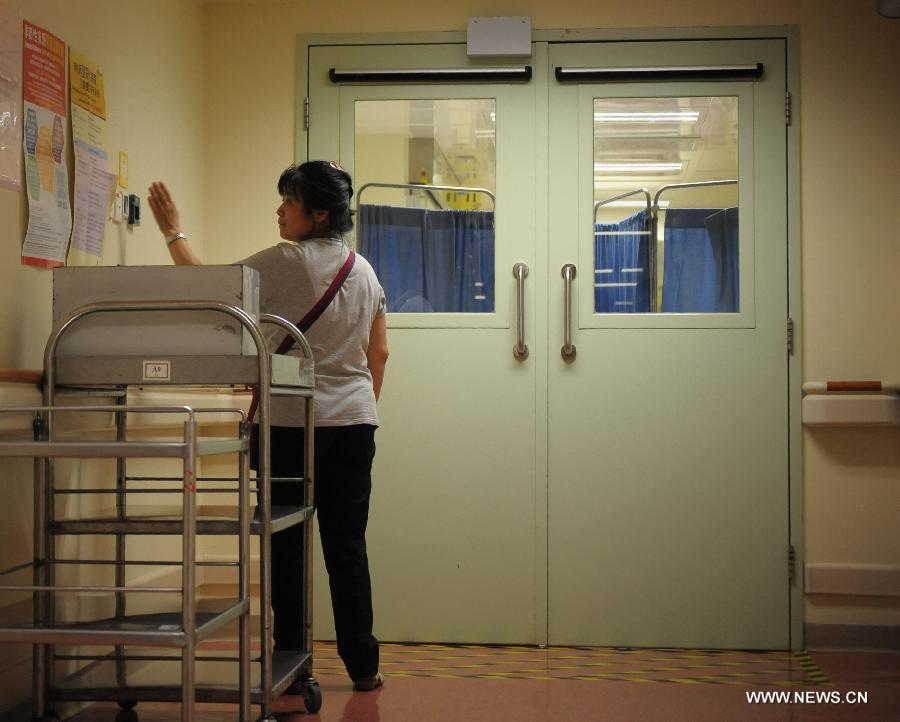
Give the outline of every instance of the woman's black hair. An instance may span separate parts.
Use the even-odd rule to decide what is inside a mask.
[[[315,211],[329,211],[323,235],[340,236],[353,228],[352,211],[350,201],[353,195],[352,179],[350,175],[335,163],[326,161],[309,161],[298,165],[291,165],[281,174],[277,185],[278,193],[282,196],[288,196],[301,200],[308,215]]]

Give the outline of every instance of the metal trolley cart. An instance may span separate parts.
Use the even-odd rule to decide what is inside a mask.
[[[312,675],[312,599],[313,433],[306,433],[304,476],[297,479],[271,479],[269,445],[270,395],[291,395],[303,400],[307,430],[314,428],[312,351],[302,334],[286,319],[261,313],[259,322],[277,325],[293,337],[304,358],[269,354],[259,325],[243,308],[218,301],[132,301],[93,303],[77,308],[56,325],[45,350],[44,406],[36,408],[35,441],[0,443],[0,456],[35,457],[35,540],[32,585],[0,586],[1,590],[34,591],[34,623],[0,630],[0,642],[34,642],[34,718],[41,721],[57,719],[52,706],[57,701],[118,701],[125,719],[137,719],[131,708],[141,701],[182,701],[182,722],[194,720],[194,702],[238,702],[240,722],[249,722],[251,702],[260,705],[260,722],[272,722],[271,702],[290,687],[302,693],[309,713],[321,709],[321,689]],[[215,356],[166,356],[165,361],[122,355],[58,355],[58,345],[67,332],[88,316],[150,312],[213,312],[229,316],[248,332],[258,353]],[[259,385],[259,449],[256,479],[249,477],[249,425],[242,412],[238,436],[228,440],[198,438],[197,415],[212,409],[135,407],[125,404],[127,386],[149,386],[145,363],[167,364],[162,383],[184,386]],[[304,609],[304,643],[299,651],[273,652],[271,645],[271,572],[270,535],[298,524],[304,524]],[[73,407],[57,405],[56,394],[116,397],[115,406],[77,406],[78,411],[115,413],[115,441],[58,441],[51,421],[55,412]],[[57,457],[117,458],[115,486],[63,489],[55,485],[53,459]],[[115,593],[115,617],[87,623],[58,623],[54,607],[58,593],[97,591]],[[127,441],[126,416],[131,413],[187,413],[182,441]],[[238,594],[199,612],[195,587],[197,566],[230,566],[239,568]],[[113,495],[116,501],[114,517],[57,519],[55,499],[65,493]],[[70,535],[111,535],[115,542],[115,560],[58,559],[55,540]],[[181,535],[183,560],[173,563],[125,555],[129,535]],[[64,586],[56,583],[56,570],[63,565],[111,565],[116,573],[114,586]],[[181,565],[182,586],[137,588],[126,584],[126,568],[133,565],[158,566]],[[259,537],[260,571],[259,656],[250,657],[250,538]],[[196,535],[233,535],[238,537],[238,562],[195,561]],[[181,593],[181,612],[165,614],[128,614],[126,599],[138,592]],[[183,459],[183,475],[176,477],[128,475],[125,458],[170,457]],[[173,494],[173,483],[182,495],[181,515],[149,513],[128,506],[129,495]],[[197,645],[234,618],[239,619],[238,654],[197,654]],[[196,459],[202,454],[239,453],[239,472],[236,478],[196,476]],[[271,483],[303,483],[303,504],[295,507],[271,507]],[[171,670],[180,663],[180,684],[135,679],[136,665],[160,664]],[[206,683],[199,671],[207,664],[237,665],[233,684]],[[233,507],[214,507],[212,515],[197,505],[196,493],[238,495]],[[58,654],[55,644],[103,645],[113,652]],[[89,665],[65,680],[58,680],[54,665],[67,661],[85,662]],[[180,647],[180,656],[141,649],[139,645]],[[257,491],[257,513],[250,515],[250,493]]]

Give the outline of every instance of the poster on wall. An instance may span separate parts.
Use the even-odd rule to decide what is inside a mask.
[[[22,68],[22,22],[16,13],[5,5],[0,4],[0,186],[21,191],[22,187],[22,135],[21,124],[22,90],[21,76]]]
[[[68,256],[68,265],[98,265],[101,260],[108,213],[114,195],[117,177],[108,171],[108,155],[105,149],[106,112],[103,76],[96,63],[74,49],[70,49],[71,108],[74,157],[74,218],[70,250]]]
[[[50,32],[25,20],[23,24],[23,141],[26,185],[29,208],[29,221],[22,252],[22,264],[44,267],[64,266],[72,226],[66,155],[67,137],[66,86],[67,72],[65,43]]]

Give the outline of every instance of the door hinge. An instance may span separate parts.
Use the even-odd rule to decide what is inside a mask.
[[[788,556],[788,567],[789,581],[792,585],[796,576],[796,553],[795,549],[793,545],[789,545]]]
[[[786,326],[787,336],[787,350],[789,355],[794,355],[794,323],[792,319],[788,317]]]
[[[303,114],[304,120],[304,129],[308,131],[310,127],[310,99],[308,96],[304,98],[304,110]]]
[[[792,96],[790,92],[785,92],[785,122],[787,126],[790,126],[792,121]]]

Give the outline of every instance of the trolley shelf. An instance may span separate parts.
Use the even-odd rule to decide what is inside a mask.
[[[120,441],[98,442],[76,441],[22,441],[16,443],[15,448],[0,449],[0,456],[14,455],[24,457],[49,458],[183,458],[189,445],[177,442],[136,442]],[[198,440],[196,447],[198,456],[206,456],[238,452],[247,448],[247,442],[238,439],[228,440]]]
[[[116,534],[123,535],[180,535],[183,531],[183,521],[173,513],[172,515],[150,515],[144,516],[132,514],[121,519],[111,518],[100,518],[58,521],[49,524],[49,532],[56,535]],[[238,534],[237,509],[223,509],[215,508],[215,518],[197,517],[197,535],[209,535]],[[271,532],[275,533],[309,520],[313,515],[313,507],[305,506],[271,506]],[[259,535],[263,534],[263,522],[258,509],[250,523],[250,533]],[[201,507],[197,510],[201,516],[205,508]]]
[[[259,378],[259,363],[256,355],[228,355],[224,356],[165,356],[163,360],[168,361],[169,377],[158,381],[146,378],[144,368],[145,356],[60,356],[56,362],[57,384],[62,387],[110,387],[128,385],[146,386],[151,384],[176,385],[233,385],[256,384]],[[270,393],[277,394],[279,388],[291,388],[305,395],[311,395],[314,381],[311,362],[299,357],[272,353]]]
[[[60,624],[37,624],[17,625],[0,629],[0,641],[15,643],[88,644],[157,644],[175,647],[185,647],[188,636],[181,627],[181,613],[160,613],[126,616],[120,619],[107,619],[88,622],[75,622]],[[197,612],[193,634],[196,641],[203,640],[240,615],[249,612],[250,600],[230,600],[218,603],[222,610],[217,612]],[[172,658],[179,662],[181,658]]]
[[[283,693],[297,678],[299,673],[304,667],[311,666],[312,660],[312,653],[297,651],[277,651],[273,652],[273,690],[276,697]],[[252,689],[252,696],[256,695],[258,689]]]
[[[126,684],[122,685],[117,682],[116,660],[100,657],[86,669],[78,672],[51,691],[52,698],[57,701],[146,701],[179,702],[178,675],[179,656],[172,656],[170,660],[157,660],[150,665],[146,663],[148,683],[142,684],[136,681],[142,675],[141,671],[128,670]],[[234,703],[239,692],[236,686],[224,685],[217,681],[222,675],[217,672],[216,665],[237,663],[237,657],[227,662],[208,661],[198,656],[196,698],[197,702],[222,703]],[[276,651],[272,655],[273,696],[278,697],[294,681],[305,668],[311,667],[313,654],[303,651]],[[263,703],[263,693],[259,683],[258,666],[254,665],[250,700],[255,704]]]

